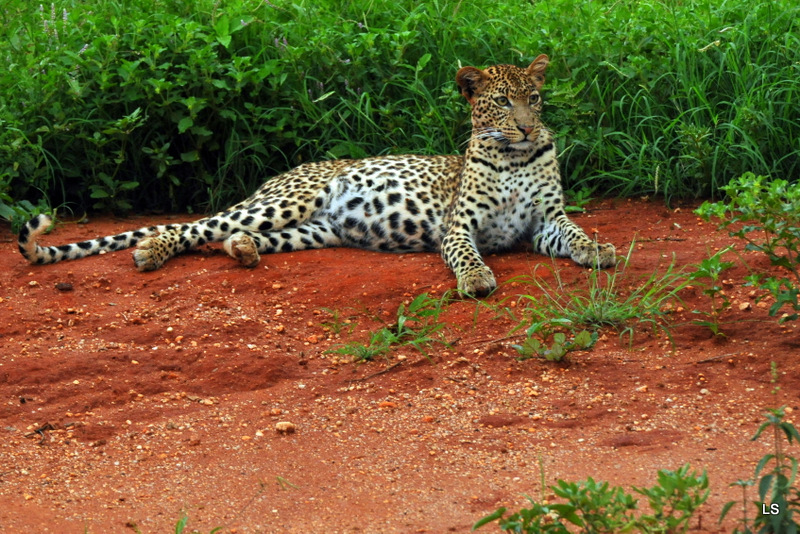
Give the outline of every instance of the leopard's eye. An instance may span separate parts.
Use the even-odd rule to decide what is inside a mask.
[[[510,103],[508,98],[504,96],[499,96],[495,98],[495,102],[499,105],[504,107],[509,105],[509,103]]]
[[[540,97],[539,95],[534,93],[530,96],[529,101],[530,105],[535,105],[540,102]]]

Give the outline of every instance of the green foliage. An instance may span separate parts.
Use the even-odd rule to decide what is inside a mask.
[[[621,336],[627,334],[631,343],[636,325],[648,325],[655,330],[670,334],[665,318],[668,304],[679,299],[678,293],[689,284],[688,277],[676,270],[674,258],[662,274],[657,268],[645,279],[638,281],[631,287],[622,287],[626,269],[635,247],[633,242],[627,254],[612,270],[592,270],[587,275],[587,288],[566,287],[561,278],[559,271],[554,269],[550,272],[556,283],[549,283],[545,277],[532,276],[531,281],[541,295],[525,295],[521,298],[529,303],[525,308],[525,321],[531,321],[531,328],[537,329],[537,323],[549,327],[560,326],[576,329],[579,324],[594,329],[609,327],[617,329]]]
[[[444,324],[440,323],[438,319],[448,299],[446,296],[438,300],[430,298],[427,293],[422,293],[407,305],[401,303],[397,311],[396,322],[371,333],[368,343],[350,342],[335,349],[331,349],[325,352],[349,355],[357,362],[368,361],[380,355],[388,353],[393,347],[408,345],[412,346],[421,353],[427,356],[425,348],[435,343],[447,345],[441,334]]]
[[[676,471],[662,470],[658,471],[658,484],[650,488],[633,488],[636,492],[647,497],[652,513],[641,516],[638,521],[643,532],[685,533],[688,529],[690,520],[694,513],[708,498],[710,491],[708,487],[708,479],[705,471],[699,475],[694,472],[689,472],[690,464],[686,464]]]
[[[594,346],[598,338],[597,332],[590,332],[586,330],[575,332],[568,320],[559,320],[555,318],[549,321],[533,323],[526,331],[526,338],[521,345],[511,345],[521,355],[519,359],[524,360],[536,356],[543,358],[548,361],[561,361],[568,352],[578,350],[587,350]],[[567,333],[552,330],[555,325],[571,330],[572,338],[567,340]]]
[[[331,315],[331,320],[321,323],[322,327],[336,334],[340,334],[343,330],[347,330],[347,333],[352,332],[356,325],[350,318],[343,319],[341,311],[337,309],[325,308],[322,309]]]
[[[753,478],[749,480],[740,480],[730,485],[743,487],[742,507],[743,515],[741,522],[742,527],[735,530],[735,534],[797,534],[799,525],[795,518],[800,516],[800,491],[795,485],[798,472],[798,461],[795,457],[785,454],[783,450],[783,439],[790,445],[794,442],[800,443],[800,434],[792,424],[783,420],[785,413],[785,408],[771,409],[766,413],[766,421],[758,429],[751,441],[757,440],[765,430],[771,429],[775,452],[765,455],[757,464]],[[746,488],[755,484],[758,479],[759,500],[754,503],[757,509],[751,526],[747,516],[747,502]],[[724,505],[720,518],[720,523],[737,502],[732,500]],[[775,466],[765,472],[764,470],[771,462]]]
[[[691,467],[687,464],[676,471],[662,470],[658,471],[658,483],[651,488],[633,488],[636,492],[646,496],[653,513],[637,516],[632,512],[637,509],[638,500],[619,487],[609,487],[608,482],[598,483],[591,478],[574,484],[559,479],[556,485],[550,487],[554,494],[565,502],[541,504],[528,497],[531,506],[505,517],[506,508],[501,508],[481,519],[472,527],[472,531],[497,520],[502,531],[523,534],[580,532],[588,534],[635,532],[675,534],[688,531],[689,521],[694,513],[706,500],[709,494],[707,477],[704,471],[701,475],[688,471]]]
[[[175,529],[175,534],[183,534],[186,527],[187,527],[189,519],[188,515],[184,514],[181,518],[176,524]],[[217,532],[221,532],[223,527],[214,527],[208,534],[216,534]],[[198,533],[198,531],[193,529],[192,534]]]
[[[11,229],[13,233],[18,234],[24,224],[34,217],[40,214],[46,214],[50,215],[54,212],[47,204],[46,199],[40,199],[37,206],[26,200],[15,203],[11,201],[10,197],[6,197],[0,192],[0,219],[5,219],[11,223]],[[8,200],[8,204],[3,202]]]
[[[565,195],[567,204],[565,207],[565,212],[569,213],[584,212],[587,204],[593,200],[592,194],[594,192],[586,186],[576,190],[569,190],[565,191]]]
[[[470,2],[370,2],[254,0],[105,0],[98,2],[59,0],[43,6],[23,0],[6,0],[0,8],[0,59],[9,67],[0,72],[0,206],[47,198],[50,204],[100,209],[217,210],[253,191],[267,177],[309,160],[411,152],[444,154],[457,152],[468,134],[468,112],[452,81],[459,64],[526,63],[542,51],[551,57],[547,86],[546,123],[556,132],[567,188],[617,194],[716,195],[719,187],[746,171],[790,180],[800,172],[800,132],[795,103],[800,100],[800,7],[792,0],[655,2],[569,0],[524,4],[477,0]]]
[[[711,309],[707,312],[695,309],[692,313],[701,314],[707,316],[708,320],[694,321],[695,324],[708,327],[716,335],[724,335],[720,329],[720,318],[723,312],[729,308],[731,304],[723,290],[721,276],[723,272],[734,266],[733,262],[722,261],[722,255],[732,250],[732,246],[719,251],[713,255],[694,266],[695,270],[687,274],[689,280],[694,283],[699,283],[703,285],[703,293],[711,299]]]
[[[720,219],[719,228],[729,228],[729,235],[746,240],[746,249],[764,252],[773,264],[789,271],[791,278],[763,277],[756,275],[750,278],[750,283],[759,285],[770,292],[776,300],[769,310],[770,315],[774,316],[785,306],[791,311],[782,320],[797,320],[800,307],[798,300],[798,286],[800,282],[800,184],[791,184],[783,180],[768,181],[764,176],[756,176],[752,173],[746,173],[723,188],[728,197],[726,202],[704,203],[695,212],[706,220],[714,217]]]
[[[189,517],[187,514],[183,513],[180,519],[176,522],[174,532],[176,534],[183,534],[189,522]],[[136,534],[142,534],[142,532],[139,528],[137,524],[133,522],[129,522],[128,525],[133,529]],[[209,531],[209,534],[215,534],[222,531],[224,527],[216,527]],[[190,534],[200,534],[199,530],[192,530]]]
[[[564,518],[570,523],[584,529],[589,532],[604,533],[624,532],[632,527],[634,521],[630,511],[637,509],[637,501],[620,487],[610,487],[608,482],[597,483],[590,477],[584,482],[574,483],[558,480],[556,485],[551,488],[556,496],[568,501],[563,504],[553,504],[549,506],[560,517]]]

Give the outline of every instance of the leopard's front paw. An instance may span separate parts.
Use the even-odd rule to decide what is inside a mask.
[[[256,267],[260,260],[257,245],[252,237],[242,232],[237,232],[231,236],[222,244],[227,253],[245,267],[251,268]]]
[[[572,259],[577,263],[585,267],[594,268],[607,268],[614,267],[617,262],[615,246],[611,243],[599,244],[592,242],[581,246],[572,252]]]
[[[487,295],[496,288],[497,284],[494,276],[491,270],[486,265],[480,265],[469,270],[458,277],[458,289],[469,295],[477,297],[483,297]]]

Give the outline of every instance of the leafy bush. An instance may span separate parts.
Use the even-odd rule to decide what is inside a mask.
[[[523,534],[555,533],[564,534],[575,531],[590,534],[629,532],[662,533],[674,534],[688,531],[690,520],[696,510],[707,500],[709,493],[706,473],[696,474],[687,463],[676,471],[662,470],[658,471],[658,483],[651,488],[633,488],[637,492],[647,497],[652,513],[636,516],[631,512],[637,509],[637,500],[619,487],[609,487],[608,482],[598,483],[590,477],[585,481],[574,483],[558,480],[556,485],[550,487],[554,494],[565,502],[546,504],[539,503],[529,497],[532,506],[505,517],[506,508],[500,508],[477,522],[473,527],[472,531],[497,520],[502,531]],[[577,531],[569,527],[579,527]]]
[[[694,0],[679,3],[615,1],[517,4],[482,0],[471,2],[369,2],[254,0],[105,0],[98,2],[62,0],[43,5],[20,0],[7,0],[0,9],[0,57],[8,67],[0,75],[0,203],[9,206],[24,200],[93,209],[217,210],[249,193],[266,178],[305,161],[403,152],[454,153],[468,137],[468,112],[452,81],[459,64],[525,63],[541,51],[551,56],[547,88],[546,122],[556,132],[568,188],[617,194],[713,195],[732,178],[748,170],[785,179],[796,177],[800,168],[800,126],[794,117],[800,96],[799,8],[793,0],[715,2]]]
[[[721,189],[728,194],[728,201],[712,203],[706,202],[695,211],[707,221],[714,217],[720,219],[719,228],[731,228],[729,235],[746,240],[746,249],[762,252],[767,255],[772,264],[784,268],[791,277],[766,277],[758,275],[751,276],[749,282],[769,291],[776,299],[769,312],[773,317],[785,306],[791,310],[781,321],[798,319],[800,304],[798,300],[798,286],[800,282],[800,184],[791,184],[784,180],[768,180],[762,176],[756,176],[752,173],[746,173]]]

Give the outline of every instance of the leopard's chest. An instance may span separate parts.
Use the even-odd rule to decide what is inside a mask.
[[[515,183],[503,189],[497,199],[497,205],[494,209],[487,211],[483,223],[476,236],[476,243],[479,249],[485,251],[499,250],[510,247],[526,237],[530,232],[536,209],[536,202],[529,187],[525,184]]]
[[[521,165],[495,165],[491,175],[484,185],[478,187],[483,193],[476,204],[475,208],[481,210],[482,220],[475,237],[476,244],[480,250],[486,252],[508,248],[529,237],[536,220],[541,218],[540,210],[542,202],[541,195],[545,176]]]

